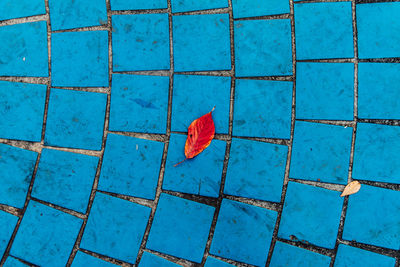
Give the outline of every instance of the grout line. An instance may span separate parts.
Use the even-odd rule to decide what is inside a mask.
[[[170,74],[170,70],[161,70],[143,71],[115,71],[111,70],[111,73],[114,74],[122,74],[139,75],[145,75],[162,76],[169,76]]]
[[[290,18],[290,14],[289,13],[285,13],[283,14],[276,14],[270,15],[258,16],[248,17],[238,18],[234,18],[234,21],[254,20],[266,20],[283,19],[288,19]]]
[[[49,202],[41,200],[35,197],[31,196],[30,198],[31,200],[42,204],[52,208],[63,212],[73,216],[81,219],[85,219],[86,217],[86,215],[82,213],[57,205],[53,204]]]
[[[110,92],[110,87],[68,87],[52,86],[52,88],[56,89],[69,90],[78,91],[91,92],[100,93],[109,94]]]
[[[6,20],[0,20],[0,27],[5,26],[19,24],[24,23],[28,23],[42,21],[48,20],[49,18],[47,10],[47,6],[46,9],[46,14],[30,16],[26,17],[10,19]]]
[[[289,181],[303,184],[308,185],[315,186],[313,187],[318,187],[334,191],[342,192],[345,186],[345,185],[331,183],[316,181],[309,180],[297,179],[289,178]]]
[[[0,81],[18,82],[23,83],[40,84],[47,85],[49,82],[49,78],[47,77],[28,77],[10,76],[0,76]]]
[[[15,207],[4,204],[0,204],[0,210],[6,212],[15,216],[21,217],[22,209],[16,208]]]
[[[126,136],[138,138],[155,141],[161,142],[165,142],[168,141],[168,135],[166,134],[152,134],[148,133],[130,132],[111,131],[108,131],[108,133],[116,134]]]
[[[108,25],[107,24],[105,25],[101,25],[93,26],[83,27],[67,29],[55,30],[50,33],[56,33],[73,32],[90,31],[108,31],[109,29]]]
[[[102,260],[113,264],[119,266],[130,267],[134,266],[134,265],[117,259],[106,256],[102,254],[97,253],[86,249],[80,248],[77,250],[79,251],[86,254],[87,254],[91,256]],[[86,266],[89,267],[91,266]]]
[[[192,11],[178,12],[174,12],[173,14],[174,16],[191,15],[203,15],[216,14],[220,14],[227,13],[231,10],[230,7],[226,7],[228,8],[220,8],[201,10]]]
[[[163,193],[178,197],[195,202],[215,207],[217,206],[217,198],[213,197],[209,197],[195,194],[184,193],[175,191],[167,190],[162,189],[162,193]]]
[[[118,198],[132,202],[140,205],[145,206],[152,208],[153,206],[153,202],[152,200],[136,197],[111,192],[100,190],[97,189],[96,191],[101,193],[104,194]]]
[[[320,247],[302,240],[297,240],[294,236],[293,239],[289,240],[278,237],[277,236],[277,241],[291,245],[297,247],[311,251],[317,253],[331,257],[334,253],[334,251],[333,249],[329,249],[322,247]]]
[[[256,199],[243,197],[230,195],[223,194],[223,196],[224,198],[239,202],[244,203],[255,206],[271,210],[275,211],[279,211],[281,208],[282,204],[279,202],[274,202],[263,200]]]
[[[144,14],[150,14],[167,13],[168,11],[168,9],[142,9],[140,10],[108,10],[108,14],[111,16],[116,15],[127,15]]]
[[[216,255],[211,254],[209,255],[220,260],[228,263],[234,266],[243,267],[257,267],[257,266],[250,264],[242,262],[237,261],[230,259],[221,257]]]
[[[144,251],[155,255],[169,261],[173,262],[182,266],[189,267],[197,267],[198,265],[199,264],[190,261],[167,254],[161,253],[160,252],[145,248]]]
[[[362,243],[356,241],[344,240],[341,237],[338,242],[341,244],[348,245],[353,247],[358,248],[376,253],[377,253],[391,257],[393,257],[397,258],[398,256],[398,250],[391,249],[383,247]]]

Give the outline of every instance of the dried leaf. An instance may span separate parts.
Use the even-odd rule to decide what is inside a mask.
[[[347,185],[344,189],[341,195],[340,195],[341,197],[357,193],[360,189],[361,188],[361,184],[357,181],[353,181],[348,184]]]

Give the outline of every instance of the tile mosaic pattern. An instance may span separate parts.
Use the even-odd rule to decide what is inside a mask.
[[[396,266],[399,261],[399,191],[400,177],[399,152],[400,42],[399,1],[391,1],[211,0],[2,0],[0,4],[0,180],[0,266],[141,266]],[[187,128],[193,120],[214,108],[213,114],[217,136],[202,154],[176,167],[172,166],[183,159]],[[341,199],[340,192],[351,179],[361,180],[362,186],[358,193]]]

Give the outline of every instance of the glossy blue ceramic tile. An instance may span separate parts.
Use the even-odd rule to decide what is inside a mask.
[[[133,10],[152,9],[158,9],[167,8],[167,0],[110,0],[111,10]]]
[[[230,267],[235,266],[230,264],[215,258],[210,256],[208,256],[205,263],[204,267]]]
[[[182,266],[177,264],[176,264],[165,259],[150,253],[146,252],[144,252],[141,259],[139,264],[138,267],[177,267]]]
[[[271,0],[265,1],[243,0],[232,0],[233,12],[233,17],[236,18],[254,17],[261,16],[274,15],[288,13],[290,12],[289,0]]]
[[[202,262],[202,259],[210,229],[215,209],[213,207],[166,194],[161,194],[157,207],[155,215],[148,239],[146,247],[152,250],[182,258],[198,263]]]
[[[395,266],[396,260],[393,258],[365,250],[350,246],[339,244],[335,260],[334,266],[337,267],[358,266],[363,267],[375,267],[373,266],[390,267]]]
[[[169,77],[163,76],[128,75],[114,74],[112,78],[111,100],[110,115],[109,130],[114,131],[124,131],[135,132],[156,133],[165,134],[167,125],[168,94],[169,90]]]
[[[72,263],[71,267],[113,267],[118,266],[100,259],[89,255],[80,251],[78,251]]]
[[[85,249],[130,263],[135,263],[137,255],[147,224],[151,209],[147,207],[121,199],[97,192],[91,210],[80,246]]]
[[[18,220],[18,217],[0,210],[0,256],[3,256],[14,230]]]
[[[46,13],[45,8],[45,1],[41,0],[21,0],[17,1],[13,0],[4,0],[0,2],[0,21],[10,19],[23,17],[30,16],[41,15]]]
[[[171,4],[172,10],[173,13],[180,12],[194,11],[211,9],[222,8],[228,8],[229,4],[228,5],[228,0],[204,0],[200,1],[196,0],[171,0]]]
[[[4,267],[25,267],[30,266],[23,263],[17,259],[11,256],[8,256],[3,266]]]
[[[149,199],[154,199],[159,176],[160,169],[164,146],[164,143],[114,134],[107,134],[107,140],[100,177],[98,187],[99,190],[138,197]]]

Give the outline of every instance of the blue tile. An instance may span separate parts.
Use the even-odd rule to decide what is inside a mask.
[[[255,76],[265,76],[288,75],[292,75],[292,54],[291,31],[290,19],[284,19],[280,20],[257,20],[235,21],[234,26],[235,54],[235,74],[240,77]]]
[[[292,104],[292,82],[259,80],[247,80],[237,79],[235,90],[235,102],[233,120],[233,135],[238,136],[290,139]]]
[[[78,251],[72,263],[71,267],[113,267],[118,266],[100,259],[89,255],[84,253],[80,251]]]
[[[0,81],[0,136],[1,138],[31,141],[41,141],[43,119],[44,115],[47,85],[20,83],[16,83],[4,81]]]
[[[129,71],[152,70],[166,70],[170,68],[169,28],[168,14],[137,14],[135,15],[118,15],[112,16],[112,25],[113,29],[112,38],[113,60],[113,71]]]
[[[215,209],[210,206],[191,201],[165,194],[161,194],[156,211],[154,219],[147,242],[147,248],[199,263],[201,262],[206,245]]]
[[[394,183],[400,183],[400,173],[399,162],[400,156],[398,152],[400,151],[400,142],[399,138],[400,134],[400,127],[396,126],[380,125],[376,124],[358,123],[355,143],[355,147],[353,169],[352,175],[354,179],[367,180]]]
[[[212,113],[216,133],[228,134],[229,126],[229,117],[230,95],[231,79],[227,77],[204,76],[198,75],[175,75],[174,77],[171,126],[172,131],[186,132],[190,124],[195,120],[209,112],[215,107],[215,109]]]
[[[297,247],[281,242],[277,241],[275,245],[270,264],[271,267],[296,267],[300,266],[305,267],[312,267],[317,266],[321,267],[325,266],[328,267],[330,264],[331,258],[327,256],[320,254],[304,249]]]
[[[231,267],[235,265],[232,265],[223,261],[217,259],[213,257],[208,256],[205,263],[204,267]]]
[[[18,217],[0,210],[0,256],[3,256],[13,232],[19,218]]]
[[[37,15],[41,15],[46,13],[45,6],[45,1],[41,0],[21,0],[17,1],[13,0],[4,0],[0,2],[0,21],[9,19],[18,18]]]
[[[14,147],[3,144],[0,144],[0,203],[22,209],[24,205],[28,190],[32,177],[38,154],[35,152]]]
[[[297,63],[296,82],[296,119],[353,120],[354,94],[354,63]]]
[[[156,133],[165,134],[167,125],[168,94],[169,90],[169,77],[137,75],[129,75],[113,74],[111,96],[110,119],[109,130],[114,131],[126,131],[135,132]]]
[[[150,253],[146,252],[144,252],[142,256],[141,260],[138,266],[139,267],[177,267],[182,266],[177,264],[176,264],[165,259]]]
[[[106,0],[75,0],[71,1],[59,0],[49,0],[50,15],[51,26],[52,30],[59,30],[93,26],[106,25],[107,23],[107,19]]]
[[[290,170],[290,178],[301,179],[343,184],[347,184],[351,145],[353,128],[333,125],[297,121],[295,125],[293,147]]]
[[[57,89],[51,89],[45,136],[45,144],[48,145],[75,148],[97,150],[101,150],[107,97],[107,94]]]
[[[221,8],[225,8],[229,7],[228,0],[204,0],[200,1],[196,0],[171,0],[172,11],[173,13],[180,12],[203,10]]]
[[[228,165],[224,190],[225,194],[270,201],[276,202],[280,202],[285,172],[286,163],[288,148],[287,146],[265,143],[247,140],[233,138],[230,150],[230,156]]]
[[[396,260],[393,258],[375,253],[365,250],[350,246],[339,244],[335,260],[334,267],[345,267],[349,266],[360,267],[372,267],[376,266],[387,267],[391,267],[395,266]]]
[[[287,239],[294,239],[303,242],[308,242],[315,245],[331,249],[335,246],[336,240],[341,214],[343,199],[339,197],[340,193],[326,189],[293,182],[289,182],[283,209],[278,235],[279,237]]]
[[[229,14],[206,14],[204,15],[186,15],[173,17],[173,40],[174,62],[174,71],[196,71],[219,70],[227,70],[231,69],[230,39],[229,32]]]
[[[400,25],[398,15],[400,11],[400,3],[396,3],[382,3],[356,4],[357,21],[358,43],[358,48],[359,58],[375,58],[400,57],[400,37],[398,33]]]
[[[159,176],[160,169],[164,146],[164,143],[113,134],[108,134],[107,140],[98,189],[105,191],[127,195],[149,199],[154,199]]]
[[[358,117],[368,119],[400,119],[400,104],[398,100],[400,97],[399,83],[400,84],[400,63],[359,63],[358,68]]]
[[[49,149],[43,149],[41,155],[32,192],[32,196],[41,200],[45,201],[70,209],[83,213],[86,213],[88,203],[96,172],[98,161],[97,157]]]
[[[111,10],[132,10],[151,9],[158,9],[167,8],[167,0],[110,0]]]
[[[271,0],[265,1],[243,0],[232,0],[233,12],[233,17],[236,18],[254,17],[258,16],[262,16],[282,14],[290,12],[289,0]]]
[[[10,254],[17,257],[37,265],[44,266],[65,266],[72,250],[80,229],[82,223],[81,219],[31,200],[25,213],[13,243]]]
[[[134,264],[137,256],[147,224],[151,209],[147,207],[100,193],[96,193],[94,201],[82,239],[80,247],[104,255]]]
[[[294,9],[296,48],[296,55],[297,59],[313,59],[336,58],[352,58],[354,55],[353,38],[352,11],[351,2],[338,2],[334,3],[311,3],[295,4]]]
[[[400,192],[398,191],[365,185],[363,185],[357,194],[350,195],[349,199],[343,233],[343,239],[352,241],[353,240],[362,243],[370,244],[397,250],[400,244],[400,233],[398,230],[398,226],[400,223],[400,216],[398,212],[400,208],[400,204],[398,200],[400,196]]]
[[[0,54],[0,76],[31,76],[48,77],[48,58],[47,35],[47,28],[46,21],[40,21],[38,22],[26,23],[4,26],[0,27]]]
[[[3,266],[4,267],[25,267],[30,266],[23,263],[15,258],[14,257],[8,256]]]
[[[174,167],[175,164],[185,159],[184,149],[187,135],[172,134],[170,139],[166,164],[163,183],[163,189],[168,190],[213,197],[218,197],[219,195],[220,186],[226,147],[226,142],[219,140],[213,140],[208,148],[194,158],[187,160],[178,166]]]
[[[211,254],[258,266],[264,266],[266,262],[271,241],[277,217],[277,212],[254,206],[226,199],[223,199],[216,226],[210,250]]]
[[[51,62],[52,72],[52,77],[51,81],[53,86],[85,87],[105,87],[109,86],[108,63],[108,31],[81,31],[79,32],[69,32],[53,33],[51,39],[51,52],[52,58]]]

